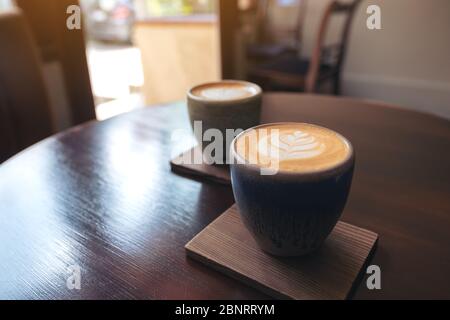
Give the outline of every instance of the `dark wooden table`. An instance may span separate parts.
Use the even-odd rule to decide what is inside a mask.
[[[143,109],[102,122],[91,122],[52,137],[28,149],[0,166],[0,298],[101,299],[127,298],[150,299],[227,299],[268,298],[263,294],[185,257],[184,244],[233,203],[232,188],[193,180],[171,173],[169,163],[170,156],[187,148],[193,140],[179,141],[171,138],[190,136],[176,129],[190,130],[184,105]],[[282,94],[265,96],[263,121],[302,121],[320,124],[339,131],[352,141],[356,149],[357,165],[351,195],[342,220],[380,233],[379,245],[371,263],[380,265],[382,273],[382,290],[369,292],[365,284],[366,275],[355,291],[353,298],[450,298],[450,122],[436,117],[357,100]],[[81,270],[81,290],[69,290],[66,285],[69,265],[79,265]]]

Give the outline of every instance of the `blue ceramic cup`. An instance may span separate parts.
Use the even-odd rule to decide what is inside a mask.
[[[237,152],[236,144],[239,139],[251,130],[256,130],[266,126],[285,125],[281,123],[258,126],[247,130],[236,137],[230,147],[232,162],[230,166],[234,196],[243,222],[261,248],[268,253],[279,256],[298,256],[310,253],[318,249],[333,229],[340,217],[346,203],[351,185],[355,161],[354,150],[350,143],[347,139],[331,130],[324,128],[339,137],[347,147],[346,155],[337,163],[323,169],[306,171],[302,170],[278,170],[275,174],[267,175],[261,174],[261,167],[256,163],[251,163]],[[296,149],[302,150],[311,145],[310,141],[299,133],[300,141],[306,142],[306,147]],[[291,126],[296,124],[286,123]],[[310,161],[314,164],[314,158]],[[322,127],[314,126],[319,129]]]

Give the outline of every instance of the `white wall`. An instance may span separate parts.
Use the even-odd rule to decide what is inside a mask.
[[[412,109],[431,113],[450,118],[450,0],[363,0],[356,15],[351,32],[348,54],[344,68],[343,81],[343,95],[375,99],[398,104]],[[329,0],[309,0],[305,24],[303,55],[308,55],[311,51],[322,11]],[[369,4],[375,4],[380,6],[382,15],[382,30],[368,30],[366,26],[367,15],[366,10]],[[334,22],[332,26],[335,30],[338,23]],[[332,34],[329,39],[333,38]]]

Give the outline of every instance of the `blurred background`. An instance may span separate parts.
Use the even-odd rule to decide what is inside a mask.
[[[198,83],[228,78],[244,79],[259,83],[266,91],[288,91],[338,95],[379,100],[406,108],[450,118],[450,0],[398,0],[394,1],[372,0],[109,0],[0,0],[0,12],[7,12],[16,6],[22,10],[26,27],[31,33],[31,44],[36,50],[52,118],[52,131],[56,132],[94,118],[101,120],[138,108],[184,101],[186,89]],[[80,4],[82,19],[82,30],[68,30],[65,25],[68,14],[65,9],[72,4]],[[381,10],[381,30],[369,30],[366,25],[368,5],[377,5]]]
[[[171,102],[183,99],[186,88],[198,82],[220,79],[218,33],[215,0],[198,0],[194,1],[180,0],[171,1],[165,0],[81,0],[86,40],[87,56],[93,91],[97,107],[97,114],[100,120],[137,107]]]

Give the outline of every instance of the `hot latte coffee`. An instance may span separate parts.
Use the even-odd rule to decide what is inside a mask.
[[[257,85],[249,82],[234,80],[222,80],[224,81],[201,84],[196,86],[189,90],[187,94],[189,115],[192,127],[195,135],[200,147],[203,152],[203,158],[207,164],[216,164],[220,165],[229,163],[229,152],[232,139],[235,135],[241,131],[260,124],[260,119],[262,96],[262,89]],[[210,134],[219,132],[222,139],[211,138]],[[210,143],[213,141],[218,147],[211,151]],[[228,132],[234,132],[232,136]]]
[[[314,125],[302,123],[273,123],[254,127],[245,131],[235,138],[231,148],[233,162],[230,166],[234,196],[243,222],[261,248],[274,255],[287,256],[295,256],[307,254],[319,249],[336,224],[344,208],[351,185],[355,158],[353,148],[348,140],[334,131]]]
[[[328,169],[336,166],[348,159],[351,153],[351,147],[347,140],[339,134],[329,129],[314,125],[302,123],[284,123],[259,126],[254,130],[250,130],[246,132],[237,139],[235,143],[237,154],[247,162],[264,167],[271,165],[276,165],[281,171],[306,172],[314,172]]]
[[[252,84],[238,81],[221,81],[223,82],[218,82],[200,85],[192,89],[191,93],[196,96],[208,100],[212,100],[223,101],[241,99],[248,98],[257,95],[260,91],[259,87]]]

